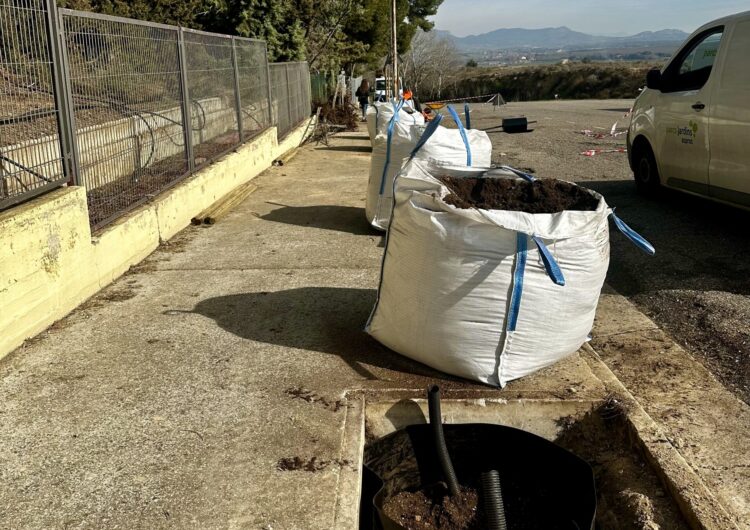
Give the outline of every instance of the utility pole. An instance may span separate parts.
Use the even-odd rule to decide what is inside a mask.
[[[391,55],[392,57],[394,98],[399,98],[399,85],[398,62],[397,35],[397,0],[391,0],[392,45]]]

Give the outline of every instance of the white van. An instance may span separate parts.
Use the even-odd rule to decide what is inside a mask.
[[[381,76],[375,78],[375,83],[374,102],[386,102],[387,100],[386,95],[387,91],[386,84],[386,78]],[[403,83],[400,77],[399,80],[399,97],[403,97]]]
[[[627,139],[629,160],[639,191],[652,192],[660,186],[672,188],[740,206],[750,207],[750,11],[717,20],[703,26],[692,35],[663,69],[649,71],[647,78],[647,87],[635,102]]]

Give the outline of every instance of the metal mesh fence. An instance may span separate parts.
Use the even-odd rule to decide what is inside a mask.
[[[291,113],[293,117],[293,124],[296,125],[310,116],[311,110],[311,89],[309,68],[306,62],[288,63],[288,67],[290,74],[290,81],[289,88],[291,99],[294,103]]]
[[[274,113],[274,121],[277,125],[279,137],[283,137],[293,128],[310,115],[311,109],[311,90],[309,70],[307,62],[291,62],[287,63],[272,63],[270,67],[272,96],[272,105]]]
[[[86,187],[92,226],[96,227],[146,200],[188,173],[184,138],[178,48],[178,31],[174,28],[66,10],[62,12],[62,31],[72,103],[74,131],[78,168],[78,184]]]
[[[53,57],[47,29],[48,14],[45,0],[0,0],[0,209],[62,184],[66,179],[63,169],[59,131],[60,112],[57,104]]]
[[[254,135],[263,130],[272,124],[272,119],[269,95],[267,51],[265,42],[251,39],[235,38],[235,50],[238,74],[243,135],[245,139]]]
[[[55,8],[54,0],[0,0],[0,209],[72,180],[86,188],[91,225],[97,229],[187,176],[196,169],[276,123],[281,137],[310,114],[310,82],[306,63],[282,63],[269,68],[265,42],[103,15]]]
[[[191,132],[193,155],[196,168],[201,166],[239,144],[240,140],[239,133],[237,107],[237,98],[233,60],[232,38],[224,35],[211,34],[184,29],[184,46],[186,61],[187,92],[190,98],[191,116]]]
[[[311,75],[310,79],[311,83],[311,101],[317,106],[321,106],[328,101],[330,90],[328,79],[325,74],[317,74]]]
[[[291,129],[292,119],[289,110],[289,101],[286,64],[282,63],[273,63],[269,65],[271,89],[271,102],[273,114],[273,121],[277,127],[278,135],[281,139]]]

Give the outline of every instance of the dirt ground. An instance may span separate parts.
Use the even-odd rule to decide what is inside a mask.
[[[631,300],[688,351],[703,363],[731,390],[746,402],[750,404],[750,298],[750,265],[744,258],[750,251],[746,228],[750,222],[750,213],[675,192],[665,192],[660,198],[650,199],[637,196],[625,153],[601,153],[589,158],[579,153],[593,149],[614,149],[625,145],[625,136],[599,138],[587,137],[579,132],[585,129],[606,134],[617,121],[618,128],[626,128],[630,119],[623,116],[632,105],[632,100],[590,100],[514,103],[497,108],[487,105],[472,105],[472,127],[486,129],[498,125],[503,117],[524,115],[535,122],[533,132],[518,134],[489,132],[494,146],[493,161],[532,171],[537,175],[579,182],[603,194],[610,205],[617,208],[618,215],[656,247],[656,257],[646,256],[613,230],[611,240],[611,261],[607,282]]]

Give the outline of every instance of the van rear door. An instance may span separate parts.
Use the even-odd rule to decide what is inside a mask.
[[[709,139],[708,128],[713,79],[713,65],[718,55],[724,28],[720,26],[701,33],[685,45],[664,72],[660,96],[655,104],[658,148],[657,158],[662,176],[668,185],[708,196]]]
[[[711,103],[710,122],[709,126],[711,141],[709,172],[710,194],[719,199],[750,206],[750,17],[740,20],[728,29],[726,45],[720,69],[717,73],[717,85]]]

